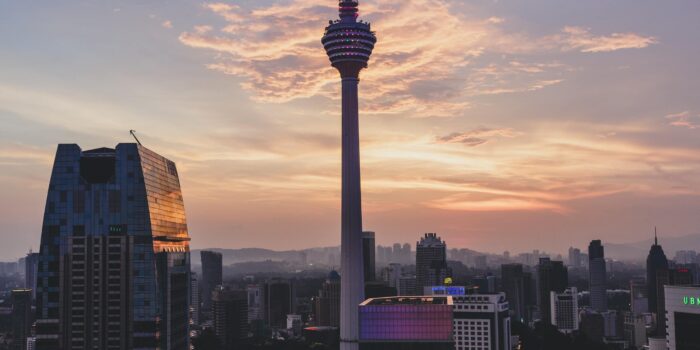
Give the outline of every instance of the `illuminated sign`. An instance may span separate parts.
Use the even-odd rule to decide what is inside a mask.
[[[433,286],[432,289],[433,295],[465,295],[465,287],[451,286]]]
[[[452,278],[450,277],[448,277],[444,279],[444,284],[447,285],[451,285],[453,282]]]
[[[109,225],[108,229],[110,234],[115,234],[126,233],[126,225]]]
[[[700,306],[700,298],[696,297],[688,296],[684,296],[683,299],[683,304],[686,305],[695,305]]]

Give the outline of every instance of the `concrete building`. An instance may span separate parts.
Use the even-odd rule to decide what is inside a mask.
[[[511,350],[511,324],[508,304],[504,293],[496,294],[483,294],[453,295],[454,313],[453,319],[455,343],[456,350]]]
[[[369,299],[360,304],[359,309],[360,333],[360,349],[367,350],[391,350],[395,349],[438,350],[454,350],[453,327],[453,301],[451,296],[425,296],[423,297],[390,297]]]
[[[589,263],[589,279],[590,301],[591,307],[598,312],[603,312],[607,310],[607,286],[606,263],[604,255],[604,248],[600,240],[594,240],[590,242],[588,249]]]
[[[190,325],[200,325],[200,313],[201,303],[199,283],[197,275],[195,272],[191,272],[190,303]]]
[[[32,291],[29,289],[17,289],[11,291],[12,313],[12,327],[13,339],[11,349],[14,350],[26,350],[27,344],[27,340],[31,335],[31,326],[33,322],[32,307]]]
[[[202,274],[200,282],[201,291],[200,294],[202,301],[202,311],[206,313],[210,312],[211,308],[212,292],[218,289],[218,286],[222,285],[223,275],[222,253],[211,251],[201,251],[200,253],[202,268]]]
[[[560,293],[554,291],[550,292],[551,307],[551,316],[552,324],[557,327],[558,330],[564,333],[570,333],[579,329],[578,302],[578,292],[575,287],[571,287]]]
[[[363,231],[362,236],[362,248],[363,264],[364,278],[365,282],[376,281],[376,271],[375,248],[375,232],[369,231]]]
[[[377,39],[367,22],[357,21],[358,9],[358,0],[339,0],[339,19],[329,23],[325,30],[322,43],[332,65],[340,74],[342,81],[342,197],[341,210],[341,269],[343,277],[341,281],[341,323],[340,328],[341,336],[341,350],[358,350],[358,304],[364,301],[364,280],[362,253],[362,223],[361,200],[359,144],[358,84],[360,71],[366,67]]]
[[[700,349],[700,286],[697,285],[693,286],[665,286],[665,306],[667,323],[666,326],[666,342],[669,350],[693,350]]]
[[[315,298],[315,325],[323,327],[339,327],[340,323],[340,290],[341,278],[336,271],[331,271],[319,292],[318,297]]]
[[[212,298],[211,303],[213,324],[215,333],[222,345],[222,350],[229,350],[238,349],[237,344],[242,340],[246,338],[248,334],[248,321],[247,292],[242,290],[233,290],[219,286],[212,293]]]
[[[37,349],[155,349],[189,349],[189,323],[190,267],[189,238],[182,194],[175,163],[138,144],[122,143],[113,148],[101,148],[84,151],[76,144],[62,144],[58,146],[51,176],[44,215],[37,277],[36,342]]]
[[[552,261],[548,258],[540,258],[537,267],[536,289],[537,293],[537,303],[540,319],[544,322],[553,324],[551,317],[551,292],[563,293],[568,284],[568,272],[562,261]]]
[[[640,348],[647,344],[647,334],[645,316],[640,314],[636,314],[632,312],[624,312],[624,339],[628,341],[631,346],[638,348]]]
[[[435,233],[426,233],[416,245],[416,292],[420,293],[424,287],[429,287],[443,284],[446,277],[451,277],[451,270],[448,268],[446,260],[446,243]]]
[[[248,285],[246,289],[248,296],[248,323],[252,322],[255,320],[265,320],[265,306],[264,287],[260,285]]]

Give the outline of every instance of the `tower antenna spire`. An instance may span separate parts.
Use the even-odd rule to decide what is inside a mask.
[[[654,231],[654,235],[655,245],[658,245],[657,231],[657,227],[655,225]]]
[[[130,130],[130,132],[131,136],[135,139],[138,144],[142,146],[141,142],[139,140],[135,134],[136,131],[134,130]]]

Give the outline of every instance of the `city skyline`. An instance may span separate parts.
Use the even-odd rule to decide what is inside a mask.
[[[691,43],[699,24],[690,15],[700,4],[658,4],[623,1],[600,8],[600,4],[567,2],[557,11],[546,0],[524,5],[507,1],[465,4],[453,1],[417,0],[396,3],[363,2],[362,17],[372,22],[380,36],[373,67],[363,77],[362,149],[365,229],[377,231],[376,244],[411,241],[425,232],[438,232],[451,246],[491,252],[541,250],[564,252],[569,245],[584,247],[591,239],[604,238],[606,242],[627,242],[650,237],[650,228],[658,224],[664,237],[698,233],[694,210],[700,202],[697,189],[700,106],[693,96],[700,80],[692,62],[699,49]],[[136,129],[144,144],[176,162],[182,177],[193,248],[256,246],[277,249],[339,244],[340,149],[338,100],[330,97],[336,79],[318,42],[322,26],[335,11],[335,1],[245,1],[236,6],[220,4],[77,4],[30,7],[22,3],[6,4],[0,14],[1,62],[0,117],[5,125],[0,132],[2,236],[14,238],[0,248],[0,257],[7,260],[38,249],[46,188],[57,143],[78,142],[86,149],[130,141],[128,129]],[[273,24],[289,30],[283,34],[268,29]],[[423,29],[414,33],[404,29],[418,25]],[[280,239],[291,234],[296,240]]]

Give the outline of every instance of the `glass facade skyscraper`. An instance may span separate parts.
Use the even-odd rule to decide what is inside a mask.
[[[42,229],[37,282],[37,349],[189,349],[189,315],[190,271],[189,240],[183,200],[176,167],[173,162],[140,145],[128,143],[111,148],[101,148],[84,151],[76,144],[62,144],[58,146],[49,186]]]

